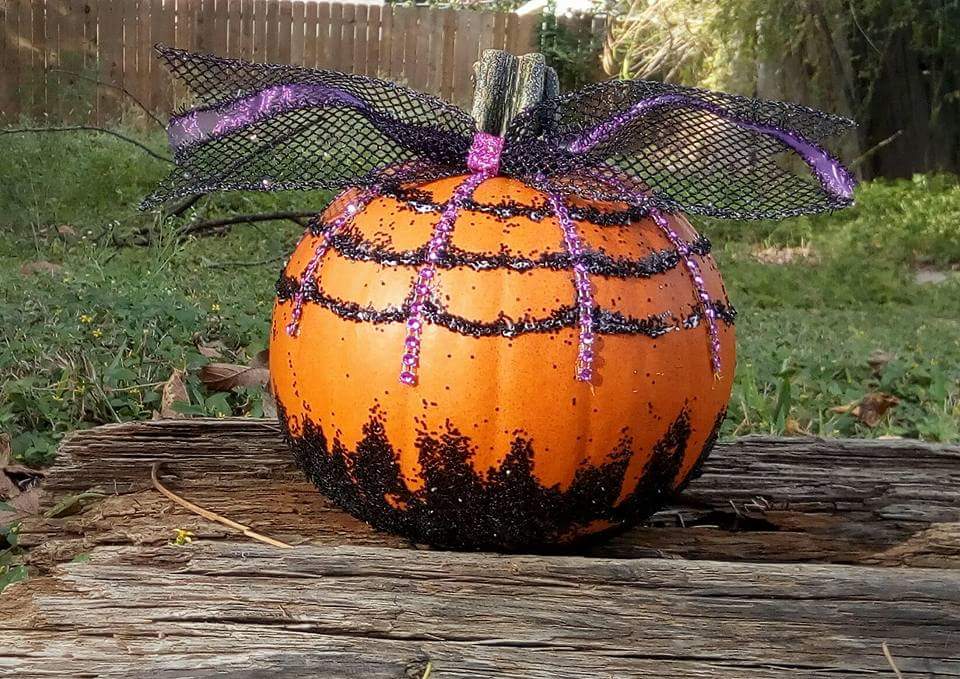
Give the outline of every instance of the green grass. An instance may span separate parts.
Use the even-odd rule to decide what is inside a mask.
[[[111,138],[65,134],[0,140],[0,317],[0,427],[11,435],[16,456],[34,465],[51,461],[57,441],[69,430],[106,422],[148,418],[159,406],[159,387],[175,368],[187,371],[192,413],[259,415],[262,401],[254,388],[227,394],[205,393],[195,370],[209,360],[196,349],[199,342],[222,341],[228,349],[226,361],[246,362],[265,345],[278,262],[238,266],[288,254],[302,229],[288,222],[237,226],[228,236],[177,241],[170,236],[177,223],[159,224],[159,238],[148,247],[116,247],[115,243],[156,218],[135,213],[134,206],[168,168],[131,147]],[[862,436],[897,435],[944,441],[960,439],[960,282],[919,287],[911,276],[918,264],[947,268],[960,262],[960,187],[954,177],[866,185],[859,190],[859,207],[844,213],[775,223],[701,223],[702,230],[711,237],[733,301],[738,306],[739,366],[725,435],[759,432]],[[191,219],[224,213],[322,205],[323,195],[236,195],[207,200]],[[830,412],[873,391],[889,392],[901,400],[874,429],[848,415]],[[756,248],[808,245],[818,254],[818,263],[764,264],[754,258]],[[20,265],[41,259],[62,267],[53,273],[21,274]],[[867,363],[875,349],[896,356],[876,375]],[[78,234],[66,243],[55,230],[66,223]],[[155,148],[163,148],[157,135],[146,140]]]

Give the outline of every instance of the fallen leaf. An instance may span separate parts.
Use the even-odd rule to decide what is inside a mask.
[[[174,409],[174,403],[179,402],[189,403],[189,396],[184,379],[184,373],[180,370],[174,370],[168,380],[164,383],[161,396],[161,405],[158,415],[162,418],[183,418],[187,416]]]
[[[9,499],[37,485],[44,476],[44,472],[13,462],[10,436],[6,433],[0,433],[0,499]]]
[[[78,235],[75,229],[71,225],[67,224],[64,224],[56,228],[59,236],[65,240],[76,239]]]
[[[804,245],[797,247],[777,247],[773,246],[756,250],[752,253],[755,260],[766,264],[783,265],[797,262],[802,263],[810,263],[815,264],[819,262],[819,254],[812,249],[809,245]]]
[[[805,434],[807,433],[797,419],[791,417],[787,417],[784,428],[785,433],[792,435]]]
[[[56,274],[62,271],[64,269],[61,265],[41,260],[37,261],[24,263],[19,270],[22,275],[27,276],[39,273]]]
[[[223,363],[211,363],[201,368],[199,378],[207,388],[216,391],[229,391],[237,387],[248,386],[266,385],[269,380],[269,370],[263,367],[245,366]]]
[[[264,392],[262,402],[262,406],[263,416],[266,418],[276,419],[278,417],[277,402],[271,390],[268,387]]]
[[[33,516],[40,513],[40,486],[34,486],[5,502],[14,509],[14,518],[26,516]]]
[[[868,427],[875,427],[889,410],[899,404],[899,399],[892,395],[882,392],[872,392],[867,394],[859,401],[844,405],[831,408],[830,412],[841,414],[850,414]]]
[[[198,342],[197,347],[199,353],[208,358],[220,358],[223,356],[227,349],[226,345],[221,340],[216,340],[210,343]]]
[[[268,348],[261,351],[256,354],[251,362],[251,367],[262,368],[267,368],[269,365],[269,348]]]
[[[4,501],[4,509],[0,511],[0,525],[8,523],[20,517],[39,513],[40,490],[39,485],[43,472],[12,462],[12,455],[9,434],[0,434],[0,501]]]
[[[875,349],[870,355],[868,359],[868,364],[875,376],[878,376],[883,370],[886,365],[896,358],[895,354],[879,349]]]

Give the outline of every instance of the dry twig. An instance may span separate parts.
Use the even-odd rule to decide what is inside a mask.
[[[898,668],[886,642],[882,642],[882,647],[883,653],[888,662],[898,679],[903,679],[903,675]]]
[[[197,505],[179,496],[164,486],[159,480],[158,471],[162,463],[156,461],[151,468],[151,480],[156,490],[172,501],[194,513],[202,517],[238,531],[244,535],[258,541],[280,548],[292,548],[293,546],[252,530],[249,526],[236,522]]]
[[[36,128],[13,128],[0,130],[0,135],[34,133],[43,133],[85,131],[98,132],[110,135],[138,147],[154,158],[173,165],[173,160],[159,154],[140,142],[115,131],[109,129],[96,126],[84,125],[74,125],[72,126]]]

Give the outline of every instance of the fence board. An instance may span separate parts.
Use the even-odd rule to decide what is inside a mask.
[[[47,111],[46,102],[46,91],[47,67],[46,60],[47,56],[46,49],[46,3],[41,0],[33,3],[31,7],[32,35],[31,50],[31,108],[35,110]]]
[[[343,4],[338,2],[334,2],[330,4],[330,12],[328,36],[325,47],[325,67],[329,69],[336,69],[339,63],[339,54],[342,42],[341,36],[343,16]]]
[[[343,3],[342,8],[341,39],[339,48],[336,55],[335,66],[336,70],[345,71],[350,70],[353,51],[355,22],[355,5],[347,3]]]
[[[153,25],[152,35],[155,42],[170,45],[175,44],[176,34],[176,11],[175,0],[151,0],[151,21]],[[153,84],[151,92],[150,103],[151,108],[169,112],[173,107],[173,92],[171,79],[157,60],[156,55],[151,52],[151,70],[157,76],[150,79]]]
[[[135,30],[136,34],[136,41],[134,47],[136,54],[137,76],[134,94],[143,105],[149,107],[151,95],[154,85],[153,80],[160,75],[154,72],[154,61],[152,57],[152,46],[156,40],[153,34],[154,23],[152,14],[153,8],[151,0],[138,0],[138,7]]]
[[[423,37],[421,30],[418,24],[420,17],[420,7],[409,7],[407,12],[404,39],[403,77],[406,85],[413,88],[420,89],[418,61],[418,53]]]
[[[403,82],[403,71],[404,53],[405,33],[407,29],[407,21],[411,8],[404,6],[393,6],[392,36],[390,54],[389,67],[386,71],[386,77],[399,82]]]
[[[391,61],[393,28],[394,20],[394,5],[384,5],[381,10],[381,31],[379,49],[379,60],[377,74],[381,78],[389,78]]]
[[[292,43],[293,10],[292,3],[288,0],[281,0],[279,7],[278,48],[277,55],[274,62],[287,64],[291,63]]]
[[[429,39],[428,57],[424,59],[425,75],[422,85],[423,90],[427,92],[438,92],[440,85],[440,73],[443,45],[443,15],[436,11],[430,10],[425,13],[423,18],[425,34]]]
[[[367,34],[367,50],[365,58],[366,63],[365,74],[375,77],[378,75],[378,69],[380,53],[381,27],[381,7],[376,5],[372,5],[368,7]]]
[[[267,0],[252,0],[253,4],[252,17],[251,60],[258,62],[262,62],[266,61],[266,32],[267,20],[266,16],[267,8]]]
[[[237,58],[249,60],[252,54],[253,26],[253,0],[232,0],[231,8],[235,10],[230,19],[230,54]]]
[[[196,14],[195,23],[196,27],[195,48],[198,52],[209,53],[213,51],[214,16],[215,12],[215,0],[198,0],[196,7]]]
[[[214,0],[213,16],[208,18],[207,25],[211,31],[207,49],[212,53],[220,55],[226,55],[228,47],[228,36],[227,38],[229,9],[228,4],[228,0]]]
[[[275,63],[279,61],[279,10],[280,4],[279,0],[266,0],[266,19],[264,41],[265,61],[269,63]]]
[[[413,77],[416,89],[426,91],[430,90],[430,69],[434,56],[431,48],[433,40],[432,18],[433,12],[426,6],[416,7],[415,13],[417,22],[414,41],[415,47],[413,66]]]
[[[109,120],[117,119],[120,109],[120,94],[118,88],[122,87],[123,52],[122,33],[123,29],[122,0],[101,0],[98,28],[100,40],[99,50],[101,59],[102,77],[105,86],[100,88],[98,115],[98,121],[102,124]]]
[[[505,34],[506,32],[506,20],[507,14],[502,12],[494,12],[494,20],[492,40],[492,48],[496,49],[505,50],[506,46]]]
[[[242,4],[241,0],[220,0],[227,3],[224,31],[225,54],[233,58],[240,58],[240,45],[242,41]]]
[[[317,27],[316,50],[316,65],[318,68],[325,69],[329,67],[329,56],[328,52],[329,48],[331,19],[331,6],[329,2],[322,2],[317,4]]]
[[[317,35],[318,3],[312,1],[305,3],[303,24],[304,30],[303,61],[303,65],[309,68],[315,68],[317,60]]]
[[[101,7],[100,0],[79,0],[84,10],[83,22],[84,26],[84,75],[99,77],[102,68],[99,49],[99,34],[98,30]],[[100,121],[99,106],[101,92],[102,88],[94,84],[85,120],[92,123]]]
[[[457,25],[457,11],[450,8],[445,8],[441,10],[442,15],[443,35],[441,48],[440,85],[437,91],[442,98],[452,100],[454,94],[455,68],[455,49]]]
[[[356,5],[354,9],[354,20],[353,47],[352,54],[346,54],[344,56],[352,59],[352,64],[343,70],[358,74],[366,74],[366,68],[367,39],[368,23],[368,5]]]
[[[64,11],[64,0],[46,0],[45,7],[45,33],[45,91],[46,97],[45,112],[56,120],[63,119],[63,103],[60,64],[59,28]]]
[[[290,26],[290,63],[299,66],[303,66],[303,54],[305,46],[304,42],[305,38],[304,28],[307,12],[302,0],[297,0],[291,4],[291,16],[292,22]]]
[[[9,121],[14,122],[18,119],[22,111],[21,81],[23,74],[23,63],[20,46],[21,30],[21,15],[27,0],[10,0],[5,4],[6,14],[5,21],[9,31],[9,35],[5,52],[4,71],[7,80],[6,91],[10,99],[3,102],[3,110]]]
[[[468,64],[472,64],[476,59],[479,26],[475,11],[459,11],[457,15],[457,26],[454,59],[454,74],[453,101],[461,106],[469,102],[472,97],[472,72]]]

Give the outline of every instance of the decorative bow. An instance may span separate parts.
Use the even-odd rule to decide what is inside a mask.
[[[646,211],[675,247],[693,278],[708,323],[713,369],[720,370],[716,316],[691,249],[672,228],[662,212],[680,212],[734,219],[774,219],[850,206],[855,182],[849,172],[819,144],[824,139],[850,129],[852,120],[800,106],[647,81],[608,81],[537,101],[511,118],[499,135],[481,129],[468,113],[437,98],[386,81],[355,75],[280,65],[255,64],[158,46],[159,55],[198,98],[197,105],[172,117],[168,132],[177,168],[141,205],[147,208],[178,196],[225,190],[341,189],[349,186],[366,188],[326,230],[328,239],[347,223],[380,184],[468,175],[443,210],[405,307],[408,335],[400,381],[416,383],[420,333],[425,321],[436,263],[447,244],[458,211],[483,179],[496,175],[512,176],[544,192],[562,229],[577,288],[580,347],[577,378],[591,379],[594,307],[591,287],[583,261],[584,247],[561,196],[568,195],[626,203]],[[290,333],[296,333],[307,286],[328,246],[320,246],[304,273],[301,288],[295,296]],[[808,171],[797,173],[790,157],[798,157]]]

